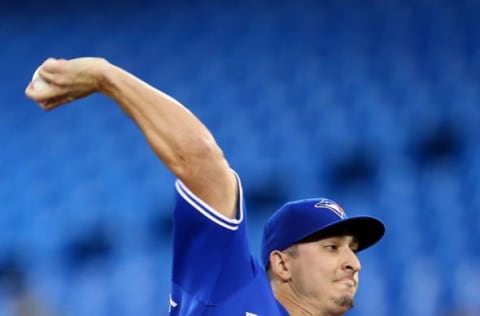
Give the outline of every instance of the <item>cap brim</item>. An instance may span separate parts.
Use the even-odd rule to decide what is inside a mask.
[[[314,238],[324,238],[339,234],[350,234],[356,238],[358,242],[358,251],[364,250],[378,242],[383,236],[385,232],[385,226],[382,221],[374,217],[366,216],[358,216],[345,219],[322,228],[318,231],[308,235],[303,240]]]

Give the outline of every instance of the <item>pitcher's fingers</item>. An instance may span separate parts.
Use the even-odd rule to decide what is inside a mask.
[[[38,71],[38,75],[46,82],[50,84],[55,84],[59,85],[61,80],[61,75],[63,72],[62,64],[64,60],[58,60],[51,58],[50,58],[44,62],[37,70]]]
[[[26,96],[31,99],[38,103],[41,102],[47,102],[52,99],[57,99],[62,97],[67,93],[62,88],[57,86],[53,84],[47,84],[47,86],[40,89],[35,89],[35,86],[33,82],[30,82],[27,87],[25,91]]]
[[[39,72],[38,73],[42,80],[51,85],[52,84],[59,84],[59,78],[58,80],[59,73],[51,72],[48,71],[43,68],[43,65],[39,70]]]
[[[26,96],[30,98],[30,92],[33,88],[32,87],[33,83],[30,81],[27,85],[25,89],[25,92]]]
[[[51,58],[46,59],[41,66],[41,73],[61,73],[66,61],[65,59],[58,59],[50,57]]]
[[[67,95],[68,96],[63,96],[41,102],[37,102],[43,110],[48,111],[52,110],[56,108],[65,104],[70,103],[76,99],[72,97]]]
[[[35,101],[39,96],[39,91],[36,91],[33,86],[33,82],[29,82],[25,90],[25,95],[29,98]]]

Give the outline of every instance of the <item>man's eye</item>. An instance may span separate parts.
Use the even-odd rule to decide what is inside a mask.
[[[326,245],[325,248],[330,251],[334,251],[338,249],[339,248],[335,245]]]

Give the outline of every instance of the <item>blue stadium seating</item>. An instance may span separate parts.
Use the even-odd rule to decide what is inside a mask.
[[[25,98],[22,91],[37,66],[47,57],[104,56],[183,102],[209,126],[244,183],[249,214],[252,250],[258,255],[262,224],[273,209],[289,199],[327,195],[340,202],[352,215],[366,213],[383,218],[388,227],[384,241],[361,255],[363,268],[357,306],[349,315],[479,315],[480,208],[480,114],[479,105],[480,49],[477,1],[389,0],[382,1],[324,0],[247,1],[237,4],[215,1],[35,1],[25,0],[9,4],[0,13],[0,59],[4,61],[0,81],[0,205],[0,315],[16,315],[9,283],[21,284],[41,307],[64,314],[100,316],[163,315],[167,311],[171,255],[169,226],[173,192],[173,177],[158,161],[137,128],[105,97],[96,95],[46,115]],[[101,235],[91,234],[97,228]]]

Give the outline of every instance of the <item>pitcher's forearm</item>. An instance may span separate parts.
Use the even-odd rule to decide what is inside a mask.
[[[138,78],[113,65],[107,64],[102,70],[99,90],[117,103],[136,123],[142,131],[155,152],[164,163],[175,172],[181,166],[177,166],[185,159],[187,159],[185,151],[193,150],[192,143],[197,138],[213,141],[212,136],[199,120],[194,117],[190,111],[173,98],[149,85]]]
[[[113,65],[106,63],[102,66],[99,90],[115,101],[136,123],[142,131],[154,152],[164,164],[196,194],[228,217],[234,217],[236,190],[236,181],[221,150],[217,145],[209,130],[185,107],[176,100],[127,72]]]

